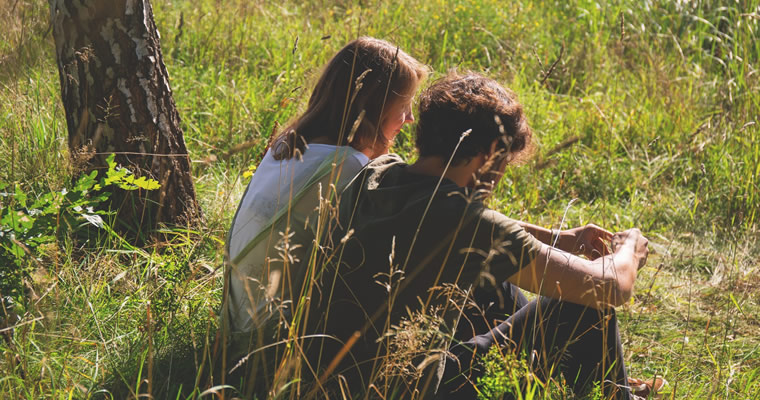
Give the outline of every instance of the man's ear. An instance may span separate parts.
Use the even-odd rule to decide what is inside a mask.
[[[494,154],[497,150],[499,139],[497,138],[498,139],[494,139],[490,145],[488,154],[486,155],[489,156],[490,156]]]
[[[487,152],[482,152],[478,153],[476,157],[478,164],[478,169],[479,169],[486,165],[491,158],[497,151],[498,143],[498,139],[494,139],[490,145]]]

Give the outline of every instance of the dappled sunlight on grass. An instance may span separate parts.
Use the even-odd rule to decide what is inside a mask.
[[[511,217],[556,229],[566,212],[565,228],[592,222],[614,231],[638,226],[651,241],[648,266],[640,271],[634,298],[618,314],[631,376],[666,376],[668,398],[760,398],[760,279],[758,228],[760,218],[760,6],[755,2],[588,1],[404,0],[371,4],[330,0],[266,2],[201,0],[153,2],[164,57],[191,157],[199,201],[207,218],[203,226],[166,230],[163,242],[138,251],[105,233],[83,243],[66,234],[66,226],[55,226],[58,240],[22,257],[29,270],[22,297],[0,316],[0,383],[0,391],[14,398],[136,397],[151,386],[157,398],[193,397],[222,383],[211,377],[222,291],[222,263],[226,231],[248,179],[243,173],[261,160],[270,136],[303,109],[320,68],[337,49],[359,34],[386,38],[431,67],[433,80],[451,69],[482,71],[516,92],[534,131],[536,154],[527,164],[508,169],[489,205]],[[0,36],[0,184],[17,185],[32,199],[69,186],[77,164],[70,161],[47,3],[41,0],[0,2],[4,28]],[[413,127],[405,127],[391,150],[414,160]],[[0,188],[2,208],[15,205],[9,188]],[[565,398],[552,388],[541,398]],[[234,147],[248,143],[244,152]]]

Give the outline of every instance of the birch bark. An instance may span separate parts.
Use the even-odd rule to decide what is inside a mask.
[[[143,233],[152,231],[161,223],[184,224],[202,215],[196,200],[189,159],[178,114],[172,95],[167,71],[163,62],[158,33],[153,19],[152,8],[148,0],[49,0],[62,97],[69,135],[69,146],[74,162],[79,161],[85,170],[104,168],[107,154],[116,153],[116,161],[139,175],[153,178],[161,184],[161,189],[141,193],[118,191],[113,194],[113,206],[123,226]]]

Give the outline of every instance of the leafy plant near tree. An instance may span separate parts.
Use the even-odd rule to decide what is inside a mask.
[[[17,183],[10,189],[6,183],[0,183],[0,191],[4,191],[3,196],[3,206],[0,210],[0,248],[0,293],[6,306],[15,302],[23,302],[23,280],[28,277],[30,270],[40,264],[40,257],[44,246],[59,240],[74,237],[84,232],[91,234],[88,228],[95,227],[109,235],[118,236],[111,228],[109,220],[114,212],[103,208],[115,188],[127,191],[149,191],[159,189],[160,185],[157,181],[143,177],[136,178],[132,172],[117,165],[112,154],[106,158],[108,168],[102,177],[98,178],[98,170],[83,175],[69,188],[45,193],[31,200]]]

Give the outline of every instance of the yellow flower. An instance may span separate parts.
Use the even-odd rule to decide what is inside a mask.
[[[242,176],[247,179],[248,178],[252,177],[257,167],[257,165],[253,164],[249,166],[246,171],[243,172]]]

